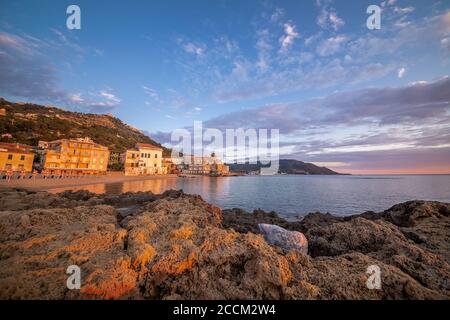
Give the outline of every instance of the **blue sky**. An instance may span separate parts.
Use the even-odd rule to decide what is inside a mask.
[[[127,123],[147,132],[162,142],[167,142],[168,133],[177,128],[192,126],[195,119],[218,128],[279,128],[282,135],[281,143],[283,156],[327,165],[340,171],[355,172],[450,172],[450,131],[449,127],[450,63],[450,1],[400,0],[372,1],[357,0],[239,1],[13,1],[0,0],[0,96],[16,101],[31,101],[84,112],[112,113]],[[66,25],[66,7],[75,3],[81,7],[82,30],[67,30]],[[366,9],[371,3],[382,7],[382,30],[368,30]]]

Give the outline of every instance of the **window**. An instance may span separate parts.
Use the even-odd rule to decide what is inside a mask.
[[[12,154],[8,154],[8,160],[12,160],[13,159],[13,155]]]
[[[23,161],[25,160],[25,156],[23,155],[21,155],[20,160]]]
[[[155,154],[155,158],[158,158],[158,154]]]

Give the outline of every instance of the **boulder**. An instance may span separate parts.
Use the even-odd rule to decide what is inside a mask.
[[[269,244],[277,246],[282,248],[287,251],[293,250],[297,250],[302,253],[306,255],[308,252],[308,242],[305,236],[301,232],[295,231],[289,231],[281,227],[274,225],[263,224],[259,224],[259,228],[265,239]]]

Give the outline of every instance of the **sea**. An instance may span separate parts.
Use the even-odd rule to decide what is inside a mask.
[[[68,190],[79,190],[83,189],[100,194],[119,194],[127,192],[148,191],[159,193],[172,189],[181,189],[187,193],[201,195],[203,199],[223,209],[240,208],[250,211],[257,209],[268,211],[274,211],[286,218],[297,218],[312,212],[330,213],[339,216],[346,216],[358,214],[368,211],[383,211],[398,203],[414,200],[432,200],[444,202],[450,202],[450,175],[346,175],[326,176],[304,175],[278,175],[274,176],[207,177],[202,176],[183,178],[167,177],[107,184],[97,184],[74,187],[53,189],[48,191],[56,193]]]

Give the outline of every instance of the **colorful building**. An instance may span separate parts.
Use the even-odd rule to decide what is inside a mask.
[[[129,149],[123,154],[122,161],[124,168],[125,175],[142,175],[165,174],[167,173],[166,169],[163,165],[162,160],[162,156],[163,148],[149,144],[139,143],[135,145],[135,149]]]
[[[182,161],[178,159],[172,158],[163,158],[162,164],[165,169],[166,173],[171,174],[176,174],[180,173],[182,169],[180,166],[182,163]]]
[[[33,168],[34,154],[32,151],[32,147],[27,145],[15,143],[0,143],[0,171],[32,172]]]
[[[189,156],[189,155],[184,157],[185,161],[181,170],[183,174],[200,175],[209,175],[216,176],[225,175],[229,174],[229,167],[223,163],[220,159],[213,155],[209,157]]]
[[[216,162],[211,165],[211,175],[229,175],[229,166],[226,165],[222,162]]]
[[[109,159],[109,151],[107,147],[98,144],[94,142],[89,138],[79,138],[77,139],[64,139],[48,142],[40,141],[39,145],[46,148],[42,161],[43,167],[44,170],[52,174],[88,175],[100,175],[106,173]]]

